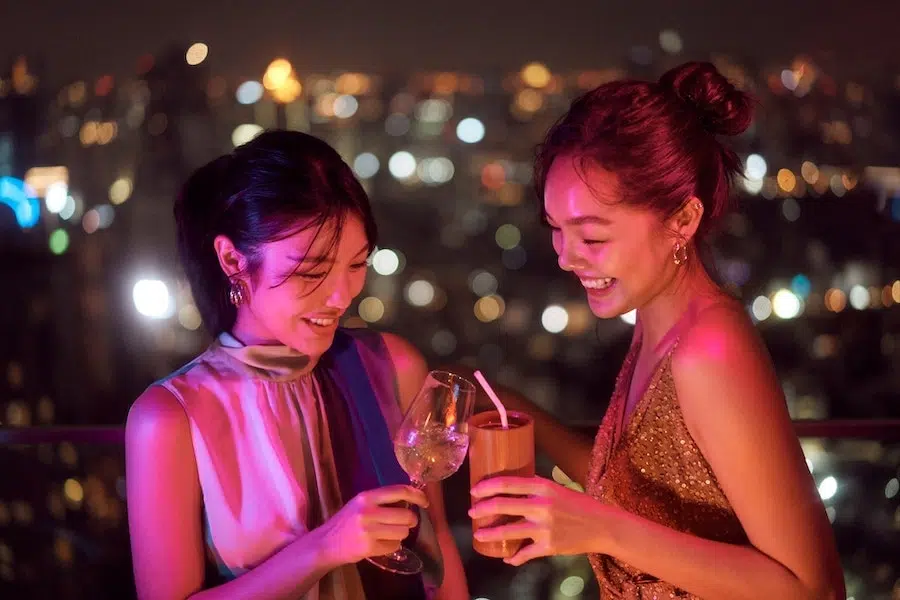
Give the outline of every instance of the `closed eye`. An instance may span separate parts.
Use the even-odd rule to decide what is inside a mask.
[[[295,273],[295,276],[299,277],[305,280],[320,280],[324,278],[328,275],[328,272],[314,273],[304,272],[306,273]]]

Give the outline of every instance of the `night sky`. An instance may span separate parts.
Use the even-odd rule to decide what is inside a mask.
[[[0,59],[20,53],[43,58],[51,81],[131,72],[140,54],[160,52],[169,43],[207,42],[212,69],[227,75],[254,77],[277,55],[287,56],[300,70],[356,69],[380,72],[403,72],[418,68],[475,70],[516,68],[530,60],[542,60],[552,68],[602,67],[618,63],[632,45],[644,44],[658,50],[658,32],[671,27],[683,37],[685,58],[700,57],[715,49],[762,61],[787,60],[802,51],[859,70],[896,68],[900,54],[900,0],[633,0],[610,2],[599,0],[458,0],[454,2],[399,0],[359,0],[320,2],[277,0],[234,1],[222,0],[156,0],[149,2],[113,0],[52,1],[4,0],[0,18],[4,24],[0,45]]]

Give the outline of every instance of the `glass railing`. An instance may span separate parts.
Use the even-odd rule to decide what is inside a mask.
[[[134,599],[125,509],[123,429],[119,427],[0,428],[0,599]],[[893,600],[900,597],[900,442],[900,421],[797,421],[796,430],[834,527],[844,566],[849,596],[857,600]],[[468,474],[465,466],[445,483],[446,509],[464,560],[473,597],[494,600],[566,600],[574,598],[596,598],[598,592],[585,557],[563,557],[535,561],[516,569],[494,559],[484,558],[472,551],[469,517]],[[546,471],[549,463],[539,460],[539,470]],[[596,424],[583,426],[586,433]]]

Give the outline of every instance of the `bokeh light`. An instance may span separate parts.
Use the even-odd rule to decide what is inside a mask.
[[[133,285],[132,298],[136,309],[141,315],[153,319],[167,319],[175,313],[175,304],[167,286],[163,281],[156,279],[141,279]]]

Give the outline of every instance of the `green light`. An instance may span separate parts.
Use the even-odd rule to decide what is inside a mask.
[[[67,249],[69,245],[69,234],[63,229],[56,229],[49,235],[49,246],[52,253],[58,255],[63,254]]]
[[[504,224],[497,229],[495,235],[495,241],[501,248],[509,250],[518,246],[521,240],[521,234],[519,229],[515,226],[511,224]]]

